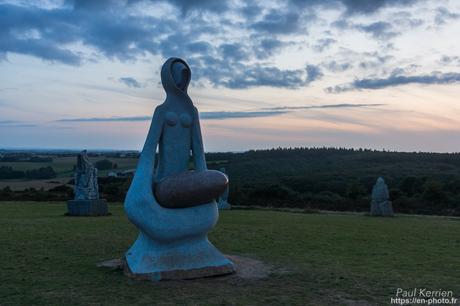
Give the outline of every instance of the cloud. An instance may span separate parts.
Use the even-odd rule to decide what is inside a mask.
[[[151,117],[147,116],[132,116],[130,117],[103,117],[81,118],[70,118],[55,120],[58,122],[125,122],[146,121],[151,120]]]
[[[123,60],[134,59],[147,51],[155,54],[158,46],[150,38],[153,30],[157,28],[158,20],[152,17],[138,16],[134,17],[124,14],[115,15],[112,11],[75,10],[64,7],[53,9],[48,9],[36,7],[25,7],[6,4],[1,4],[0,9],[0,14],[3,18],[0,22],[0,33],[2,37],[0,41],[0,52],[11,52],[35,56],[48,61],[57,62],[72,65],[78,65],[84,62],[85,58],[84,53],[72,50],[70,46],[78,43],[95,48],[107,57]]]
[[[449,73],[432,72],[431,74],[414,76],[392,75],[386,78],[376,78],[358,79],[349,84],[335,86],[326,88],[326,91],[330,93],[338,93],[352,90],[371,89],[378,89],[409,84],[448,84],[460,82],[460,73],[451,72]]]
[[[453,64],[460,65],[460,57],[458,56],[449,56],[445,55],[441,57],[440,62],[443,64]]]
[[[318,109],[345,108],[375,107],[384,105],[386,104],[349,104],[344,103],[340,104],[321,105],[305,106],[286,106],[267,108],[263,108],[258,110],[248,111],[218,111],[200,112],[200,119],[205,120],[219,120],[237,118],[246,118],[269,117],[281,115],[297,110]],[[65,122],[69,123],[76,122],[130,122],[149,121],[153,118],[149,116],[128,116],[126,117],[104,117],[82,118],[68,118],[56,120],[56,122]]]
[[[394,37],[401,34],[393,30],[393,26],[390,23],[382,21],[378,21],[380,22],[376,22],[366,25],[355,25],[355,29],[356,28],[372,35],[374,38],[379,39],[386,40]]]
[[[297,106],[293,107],[287,106],[280,107],[266,108],[268,110],[295,110],[314,109],[320,109],[341,108],[354,108],[369,107],[373,107],[382,106],[386,104],[376,104],[378,103],[370,104],[355,104],[343,103],[341,104],[331,104],[323,105],[303,106]]]
[[[290,44],[282,41],[275,38],[265,38],[258,41],[256,40],[257,43],[255,44],[254,49],[253,48],[256,57],[260,59],[265,59],[273,55],[279,51],[284,47]],[[254,40],[257,37],[253,37]]]
[[[323,52],[324,50],[328,48],[333,44],[337,42],[337,40],[331,38],[327,38],[325,39],[319,39],[316,44],[312,47],[315,51],[319,52]]]
[[[0,125],[4,125],[16,123],[18,121],[8,120],[0,120]]]
[[[440,7],[436,9],[435,22],[438,25],[443,25],[447,23],[447,21],[451,20],[455,20],[460,18],[460,14],[450,12],[447,8],[443,7]]]
[[[416,2],[415,0],[371,0],[373,1],[365,0],[341,0],[340,2],[345,6],[348,14],[372,14],[384,7],[397,6],[407,6],[412,4]]]
[[[314,81],[322,78],[323,74],[318,66],[312,65],[307,65],[306,69],[307,73],[306,80],[306,84],[308,84]]]
[[[274,34],[285,34],[294,33],[298,30],[300,25],[299,14],[293,11],[291,12],[285,12],[277,10],[272,10],[267,14],[265,15],[261,21],[256,22],[251,25],[251,28],[259,31],[266,32]]]
[[[353,67],[353,65],[352,64],[348,62],[344,63],[338,63],[337,61],[333,60],[327,63],[323,63],[322,66],[326,68],[328,70],[334,72],[340,72],[345,71]]]
[[[223,74],[222,79],[214,79],[215,85],[222,85],[229,88],[238,89],[242,89],[259,86],[282,87],[295,89],[309,84],[317,79],[321,78],[322,74],[319,68],[313,65],[307,65],[305,69],[283,70],[276,67],[265,67],[258,65],[252,66],[242,66],[232,71],[233,75],[227,80]]]
[[[240,118],[244,118],[265,117],[269,117],[279,115],[286,113],[285,111],[256,111],[234,112],[230,112],[222,111],[220,112],[200,112],[200,118],[203,119],[219,119]]]
[[[241,118],[245,118],[264,117],[280,115],[286,113],[286,111],[278,110],[271,111],[248,111],[232,112],[226,111],[204,112],[200,112],[200,118],[204,120],[218,119]],[[70,118],[57,120],[57,122],[129,122],[148,121],[153,118],[149,116],[131,116],[129,117],[105,117],[83,118]]]
[[[180,8],[184,13],[194,10],[208,11],[215,12],[222,12],[228,9],[228,5],[226,1],[204,0],[192,0],[194,1],[186,0],[169,0],[169,2]],[[154,2],[159,2],[157,1],[151,1]]]
[[[123,83],[124,84],[129,87],[134,88],[141,88],[145,86],[139,82],[135,79],[131,77],[121,77],[123,78],[119,78],[119,82]]]
[[[220,44],[219,48],[222,54],[222,57],[227,60],[236,61],[243,61],[248,60],[250,55],[249,54],[240,43],[226,43],[221,45]]]
[[[335,7],[338,5],[344,6],[346,15],[366,15],[373,14],[385,7],[399,7],[412,5],[417,0],[307,0],[309,1],[301,0],[291,0],[290,2],[294,5],[301,8],[316,6],[331,7]]]
[[[379,59],[356,59],[356,63],[345,63],[337,59],[326,64],[309,63],[303,58],[298,58],[296,67],[284,69],[277,65],[277,57],[290,46],[300,48],[305,47],[304,38],[310,26],[315,26],[323,22],[320,10],[331,9],[340,14],[329,14],[341,19],[334,25],[366,32],[377,40],[385,40],[399,34],[399,27],[394,18],[366,24],[370,18],[360,18],[360,24],[352,24],[352,15],[371,15],[386,7],[409,6],[416,2],[411,0],[292,0],[288,3],[277,1],[268,3],[263,1],[249,4],[240,1],[188,0],[65,0],[63,6],[58,2],[40,2],[30,6],[24,0],[15,4],[0,4],[0,61],[5,60],[8,54],[13,53],[33,56],[49,62],[78,66],[102,57],[112,60],[127,62],[139,60],[147,56],[160,56],[164,58],[175,56],[186,58],[193,71],[194,80],[211,86],[241,89],[262,86],[281,88],[300,88],[322,78],[322,69],[333,71],[344,71],[353,67],[374,68],[384,62]],[[312,47],[316,52],[323,52],[339,41],[330,30],[326,38],[318,39]],[[437,14],[447,18],[456,18],[456,13],[450,12],[445,8],[438,8]],[[138,88],[144,85],[134,80],[126,78],[118,80],[128,86]],[[378,56],[389,57],[385,50]],[[399,19],[405,20],[400,13]]]
[[[0,127],[13,128],[31,127],[35,127],[38,125],[20,121],[12,120],[0,120]]]

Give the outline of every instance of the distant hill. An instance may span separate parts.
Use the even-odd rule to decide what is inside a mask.
[[[396,211],[412,213],[460,215],[460,153],[424,153],[392,152],[357,149],[323,148],[298,148],[280,149],[250,151],[243,153],[211,153],[206,156],[211,168],[225,167],[230,179],[230,201],[234,204],[326,209],[331,210],[347,210],[366,211],[369,207],[371,188],[379,176],[384,177],[389,187]]]
[[[229,200],[233,205],[283,207],[348,211],[368,211],[370,203],[370,192],[377,178],[382,175],[388,185],[396,212],[424,214],[460,215],[460,153],[444,153],[394,152],[357,149],[327,148],[295,148],[285,149],[279,148],[268,150],[256,150],[239,153],[206,153],[208,168],[215,169],[225,168],[230,180],[230,193]],[[13,167],[9,170],[28,170],[49,165],[55,169],[58,177],[71,177],[76,153],[55,153],[39,154],[40,158],[51,158],[52,162],[43,163],[19,162],[2,162],[0,166]],[[52,190],[30,190],[22,193],[18,190],[0,191],[0,200],[58,200],[67,199],[72,191],[64,188]],[[100,170],[100,190],[109,201],[123,201],[130,182],[130,177],[106,178],[107,170]],[[116,164],[119,170],[131,169],[135,168],[139,152],[132,151],[112,152],[89,152],[93,162],[106,159]],[[2,181],[0,188],[6,188],[10,182]],[[15,152],[15,156],[24,159],[26,155]],[[2,155],[8,160],[11,156],[11,152]],[[36,182],[29,187],[39,186]]]

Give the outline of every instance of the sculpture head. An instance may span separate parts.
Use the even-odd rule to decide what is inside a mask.
[[[378,202],[380,202],[385,201],[389,199],[389,194],[388,187],[385,183],[384,179],[380,176],[377,180],[377,181],[372,190],[372,199]]]
[[[165,90],[168,94],[173,93],[177,93],[181,92],[186,93],[191,77],[191,71],[189,67],[185,61],[179,58],[170,58],[162,65],[161,75],[162,83]]]
[[[87,155],[87,151],[85,150],[84,150],[78,155],[77,160],[77,170],[82,171],[80,172],[85,172],[88,164],[90,163]]]

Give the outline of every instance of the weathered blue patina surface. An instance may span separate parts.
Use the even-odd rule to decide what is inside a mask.
[[[97,169],[89,160],[86,149],[84,150],[77,156],[77,164],[74,179],[75,180],[74,191],[75,196],[74,199],[67,202],[67,208],[68,210],[67,215],[74,216],[101,216],[109,214],[106,200],[99,198],[99,194]]]
[[[393,211],[392,202],[390,201],[388,188],[383,178],[379,177],[377,181],[372,190],[371,213],[371,215],[376,216],[392,216],[394,215]]]
[[[153,191],[155,183],[166,177],[178,174],[188,170],[190,155],[192,155],[196,172],[207,170],[198,113],[187,93],[187,89],[191,75],[190,69],[183,59],[171,58],[164,63],[161,73],[162,83],[167,95],[165,102],[155,109],[152,121],[138,164],[137,169],[125,200],[124,207],[129,220],[137,226],[140,232],[137,239],[125,255],[125,271],[127,275],[136,278],[153,280],[191,278],[231,273],[235,270],[233,264],[208,241],[207,234],[215,225],[218,219],[218,210],[215,201],[205,204],[199,203],[195,206],[184,208],[165,208],[158,203]],[[154,162],[157,148],[159,153],[157,163]]]

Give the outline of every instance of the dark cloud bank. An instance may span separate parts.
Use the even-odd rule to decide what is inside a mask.
[[[354,90],[369,89],[380,89],[393,86],[398,86],[408,84],[448,84],[458,82],[460,82],[460,73],[446,73],[434,72],[427,75],[403,76],[405,75],[392,75],[386,78],[378,78],[358,79],[349,84],[334,86],[336,87],[330,87],[326,89],[329,92],[334,93],[338,93],[346,91]]]
[[[123,77],[119,79],[119,81],[129,87],[134,88],[138,88],[145,87],[142,84],[135,79],[131,77]]]
[[[344,71],[351,68],[353,64],[339,64],[334,61],[324,64],[306,64],[299,60],[299,69],[280,69],[266,60],[290,44],[285,35],[307,35],[309,23],[314,22],[316,9],[336,9],[343,12],[336,25],[361,31],[378,40],[387,40],[399,34],[393,25],[385,21],[378,21],[368,24],[353,24],[350,17],[358,15],[371,15],[386,7],[407,7],[415,4],[416,0],[289,0],[281,10],[262,7],[263,2],[245,4],[237,7],[232,6],[226,1],[202,0],[149,0],[67,0],[62,7],[48,8],[30,5],[0,4],[0,60],[5,59],[8,53],[31,55],[47,61],[75,65],[81,65],[88,61],[95,61],[97,57],[74,48],[75,44],[87,47],[108,58],[123,61],[134,61],[147,54],[158,55],[163,57],[178,56],[187,58],[198,81],[208,81],[212,86],[240,89],[258,86],[296,88],[309,85],[323,76],[322,67],[332,71]],[[177,10],[177,14],[168,18],[160,18],[138,13],[148,6],[154,6],[168,3]],[[249,39],[211,44],[208,37],[221,37],[240,29],[249,34]],[[311,47],[318,52],[322,52],[338,42],[333,38],[326,37],[316,41]],[[445,8],[439,8],[436,17],[438,24],[458,18],[458,14],[450,12]],[[354,81],[351,88],[380,88],[369,79]],[[132,88],[140,88],[145,86],[133,78],[123,76],[118,81]],[[231,14],[239,16],[243,21],[235,21]],[[328,91],[335,92],[343,91],[340,87]],[[399,77],[399,84],[405,81],[403,77]],[[216,18],[208,18],[210,13]]]

